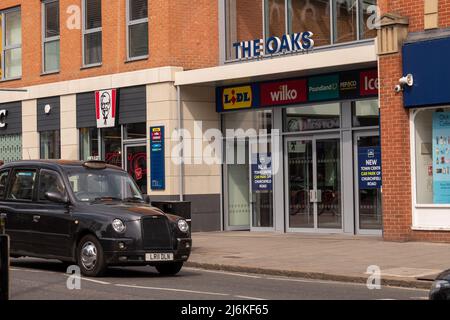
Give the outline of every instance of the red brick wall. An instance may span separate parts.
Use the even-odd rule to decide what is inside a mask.
[[[1,83],[1,87],[18,87],[124,72],[164,66],[179,66],[189,69],[208,67],[217,65],[219,57],[218,30],[218,6],[216,1],[204,0],[179,0],[175,1],[159,0],[149,0],[149,60],[126,63],[126,49],[125,0],[103,0],[102,6],[103,46],[103,63],[101,67],[85,69],[81,69],[82,63],[82,49],[81,30],[69,30],[66,26],[66,22],[69,15],[66,11],[70,5],[81,5],[81,0],[60,0],[61,30],[61,69],[59,74],[41,76],[42,67],[41,60],[41,0],[0,0],[0,10],[20,5],[22,14],[22,79],[17,81],[9,81]]]
[[[395,94],[394,88],[402,74],[402,57],[400,53],[392,55],[381,56],[379,60],[380,84],[381,128],[383,167],[383,203],[384,239],[394,241],[407,241],[411,240],[420,241],[450,242],[450,232],[430,231],[411,231],[412,221],[411,168],[409,114],[403,106],[403,99],[402,94]],[[396,13],[409,18],[409,32],[424,31],[424,0],[380,0],[379,4],[383,12]],[[450,27],[450,0],[439,0],[439,27]]]

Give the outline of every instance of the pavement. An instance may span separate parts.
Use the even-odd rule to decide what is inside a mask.
[[[270,232],[221,232],[193,233],[193,251],[187,266],[207,269],[302,278],[360,283],[367,283],[370,275],[372,284],[378,271],[382,274],[380,280],[382,285],[391,286],[429,289],[433,280],[442,271],[450,268],[450,244],[417,242],[391,242],[383,241],[380,237],[314,234],[282,234]]]

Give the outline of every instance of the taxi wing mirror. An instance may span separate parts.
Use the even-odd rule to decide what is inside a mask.
[[[69,201],[68,196],[66,195],[64,195],[58,192],[46,192],[45,195],[46,199],[52,202],[59,203],[67,204]]]

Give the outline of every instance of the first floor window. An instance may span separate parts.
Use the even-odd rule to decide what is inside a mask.
[[[417,204],[445,204],[450,205],[450,107],[445,107],[431,109],[417,110],[414,118],[415,140],[416,198],[417,198]]]
[[[60,28],[59,23],[60,19],[59,6],[59,0],[44,0],[42,5],[43,17],[44,24],[43,25],[43,72],[45,73],[59,71],[60,65]]]
[[[127,0],[128,5],[127,7],[128,13],[127,22],[128,44],[128,58],[131,59],[140,57],[144,57],[148,55],[148,0]]]
[[[83,62],[85,66],[100,64],[102,61],[102,12],[101,0],[83,0],[83,36],[84,60]]]
[[[60,151],[60,130],[54,130],[52,131],[46,131],[40,132],[40,159],[60,159],[61,156]]]
[[[22,42],[21,14],[20,8],[15,8],[0,12],[0,79],[11,79],[20,77],[22,73],[22,50],[21,46]]]

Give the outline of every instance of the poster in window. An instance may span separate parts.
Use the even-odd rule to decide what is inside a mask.
[[[433,115],[433,190],[433,202],[436,204],[450,204],[450,112],[435,112]]]

